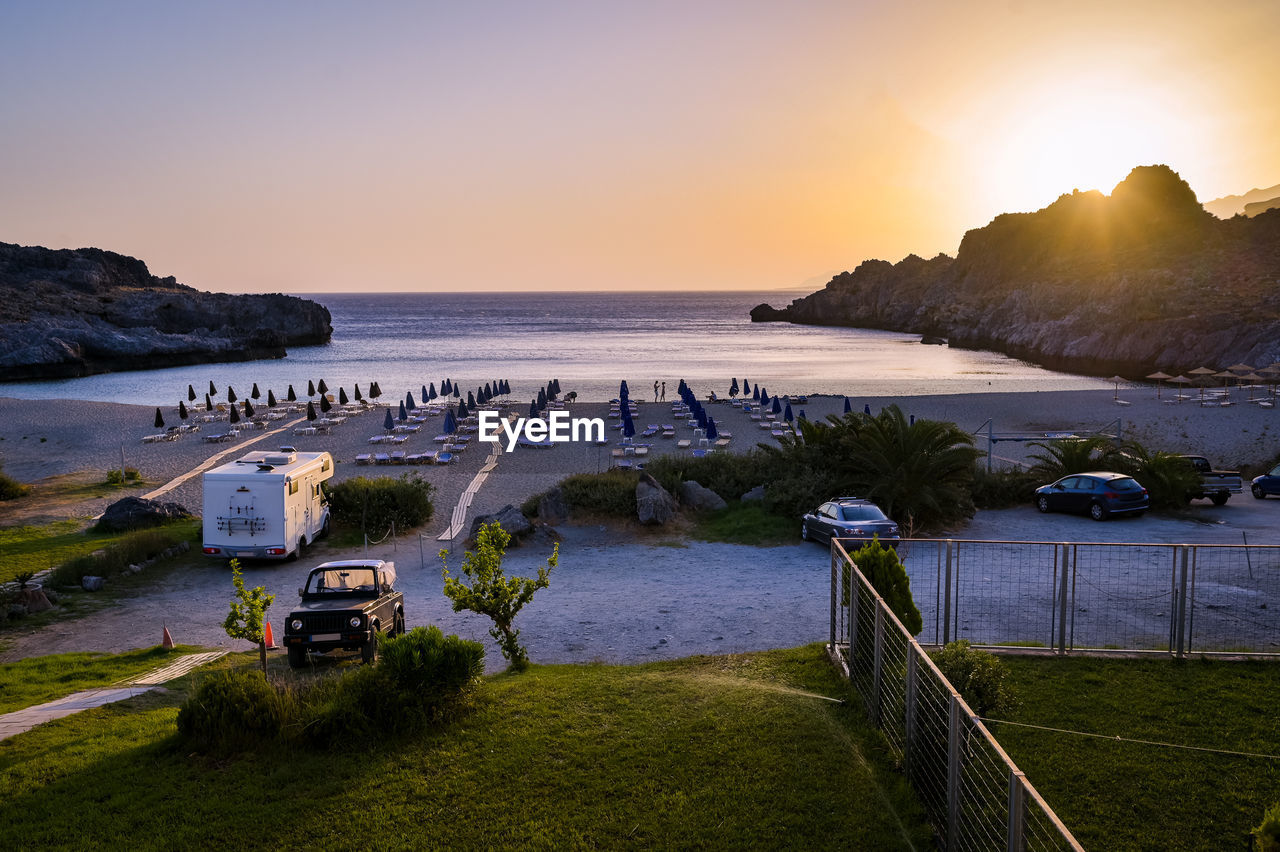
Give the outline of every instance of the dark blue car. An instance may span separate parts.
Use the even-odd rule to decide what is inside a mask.
[[[1055,482],[1036,489],[1036,505],[1040,512],[1058,511],[1088,514],[1095,520],[1101,521],[1114,514],[1142,514],[1149,506],[1149,492],[1135,480],[1126,475],[1112,472],[1090,472],[1068,475]]]
[[[1267,473],[1252,479],[1251,490],[1254,498],[1263,499],[1270,495],[1280,495],[1280,464]]]

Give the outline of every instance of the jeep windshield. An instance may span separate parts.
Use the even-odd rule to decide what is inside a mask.
[[[358,567],[344,567],[312,571],[303,594],[322,596],[336,595],[365,596],[379,594],[374,568]]]

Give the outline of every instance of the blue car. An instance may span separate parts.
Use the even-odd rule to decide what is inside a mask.
[[[1270,495],[1280,495],[1280,464],[1267,473],[1252,479],[1251,489],[1253,496],[1258,499],[1264,499]]]
[[[1036,489],[1036,506],[1040,512],[1058,511],[1084,513],[1099,522],[1114,514],[1128,514],[1141,515],[1149,506],[1149,492],[1135,480],[1126,475],[1112,472],[1090,472],[1068,475],[1055,482]]]

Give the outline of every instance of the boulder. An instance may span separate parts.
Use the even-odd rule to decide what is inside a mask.
[[[82,578],[81,584],[84,590],[92,592],[103,590],[105,579],[100,576],[86,576]]]
[[[718,511],[727,508],[727,502],[715,492],[695,481],[690,480],[682,483],[680,487],[680,500],[682,504],[698,512]]]
[[[765,489],[763,485],[758,485],[742,495],[740,499],[743,503],[750,502],[762,502],[765,497]]]
[[[637,516],[640,523],[648,525],[662,525],[674,518],[677,512],[677,501],[649,474],[642,472],[636,487]]]
[[[539,520],[545,523],[554,524],[566,521],[569,516],[569,507],[565,501],[562,489],[556,487],[542,495],[538,503],[537,512]]]
[[[192,518],[191,513],[184,507],[175,503],[166,503],[135,497],[126,497],[110,505],[102,516],[97,525],[99,531],[118,532],[154,526],[174,520]]]
[[[26,607],[27,613],[37,613],[49,610],[53,608],[52,604],[43,589],[38,586],[29,586],[18,591],[16,601]]]
[[[469,536],[473,541],[476,537],[481,525],[496,522],[510,535],[514,543],[531,532],[533,528],[531,523],[517,507],[507,504],[495,513],[477,516],[472,523]]]

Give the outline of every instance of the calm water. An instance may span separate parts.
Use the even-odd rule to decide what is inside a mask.
[[[450,376],[466,390],[500,378],[510,380],[515,397],[535,397],[538,387],[553,377],[588,401],[616,397],[620,379],[627,380],[633,396],[651,393],[654,380],[666,380],[670,399],[680,378],[688,380],[699,394],[727,392],[731,377],[761,385],[772,393],[834,393],[851,395],[914,395],[998,391],[1091,389],[1111,387],[1101,380],[1053,372],[997,354],[921,345],[917,336],[865,330],[750,323],[748,310],[764,300],[781,307],[800,293],[450,294],[327,294],[310,297],[331,309],[334,335],[328,346],[294,348],[281,360],[157,369],[34,383],[0,383],[0,396],[118,401],[153,405],[176,404],[191,383],[201,395],[211,380],[223,394],[229,384],[243,397],[256,381],[264,397],[270,387],[282,398],[289,383],[303,396],[308,380],[324,380],[332,389],[378,381],[387,397],[395,398]]]

